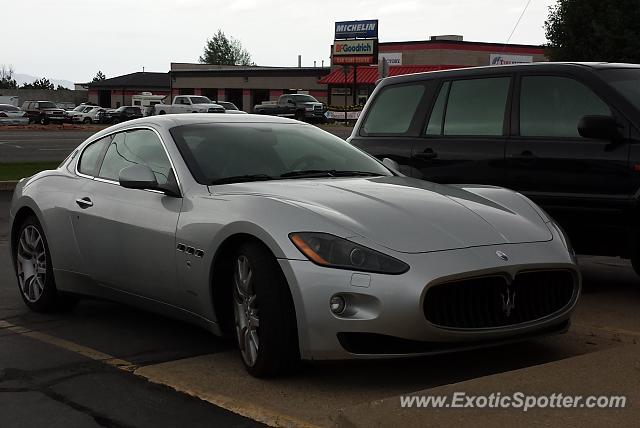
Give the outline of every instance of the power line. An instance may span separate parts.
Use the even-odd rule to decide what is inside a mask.
[[[503,47],[504,50],[505,46],[509,43],[519,24],[531,2],[531,0],[527,0],[527,1],[519,17],[508,38]]]

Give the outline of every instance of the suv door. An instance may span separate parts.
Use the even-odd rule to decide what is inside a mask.
[[[402,173],[406,175],[417,176],[412,170],[412,146],[418,139],[424,122],[425,106],[430,103],[437,85],[437,81],[418,81],[408,83],[387,85],[379,90],[375,96],[363,122],[356,134],[349,139],[350,143],[381,160],[385,158],[389,158],[397,162]]]
[[[129,189],[120,186],[118,180],[119,173],[123,168],[137,164],[145,164],[154,171],[158,183],[162,184],[175,179],[169,159],[157,134],[149,129],[138,129],[115,134],[97,168],[97,177],[86,185],[78,197],[77,218],[75,224],[77,240],[86,263],[93,279],[102,285],[165,302],[176,302],[180,297],[176,287],[175,259],[176,255],[175,232],[183,198],[171,197],[157,191]]]
[[[523,193],[539,204],[567,230],[578,250],[602,252],[602,246],[615,245],[620,252],[619,233],[625,224],[625,209],[629,207],[631,192],[631,172],[628,165],[629,147],[629,124],[586,82],[569,75],[535,74],[522,74],[518,80],[518,96],[514,98],[513,136],[509,139],[506,152],[508,165],[507,186]],[[624,139],[618,142],[582,138],[577,131],[578,122],[584,115],[601,115],[614,116],[623,127]]]
[[[468,183],[494,185],[503,185],[505,176],[504,153],[508,131],[509,102],[512,79],[511,75],[499,75],[442,81],[438,94],[430,108],[430,113],[420,138],[415,140],[412,148],[411,163],[413,174],[419,178],[441,183]]]

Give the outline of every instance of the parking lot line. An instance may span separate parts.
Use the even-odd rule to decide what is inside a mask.
[[[31,330],[27,328],[15,325],[4,320],[0,320],[0,329],[6,329],[14,333],[46,343],[83,356],[90,359],[95,360],[122,370],[132,372],[137,368],[137,366],[125,360],[117,358],[103,352],[63,339],[59,338],[40,332]]]
[[[148,381],[174,387],[171,383],[155,381],[143,372],[135,372],[139,367],[131,362],[118,358],[106,353],[63,339],[44,333],[32,330],[28,328],[16,325],[0,319],[0,329],[5,329],[14,333],[55,346],[91,359],[134,374]],[[173,388],[177,390],[237,414],[271,426],[278,427],[318,428],[318,426],[291,416],[283,414],[230,397],[219,394],[196,394],[182,388]]]

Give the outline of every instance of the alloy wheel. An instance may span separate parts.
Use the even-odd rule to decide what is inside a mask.
[[[34,303],[38,301],[43,294],[46,281],[47,263],[47,259],[44,241],[38,229],[32,225],[28,225],[23,230],[18,241],[18,247],[16,256],[19,286],[24,297],[30,302]]]
[[[249,259],[243,255],[239,255],[236,260],[234,272],[234,315],[237,338],[240,350],[244,361],[249,367],[253,367],[256,363],[258,357],[259,345],[259,339],[258,334],[259,322],[258,311],[256,305],[256,295],[253,286],[253,270]]]

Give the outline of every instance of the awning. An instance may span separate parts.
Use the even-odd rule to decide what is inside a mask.
[[[451,69],[465,67],[458,65],[408,65],[406,66],[393,66],[389,67],[389,76],[395,76],[416,73]],[[378,66],[357,66],[357,84],[369,85],[373,85],[380,77],[378,73]],[[319,83],[333,85],[345,85],[345,77],[342,67],[333,70],[331,73],[319,80]],[[353,84],[353,67],[349,67],[348,73],[346,77],[346,85]]]

